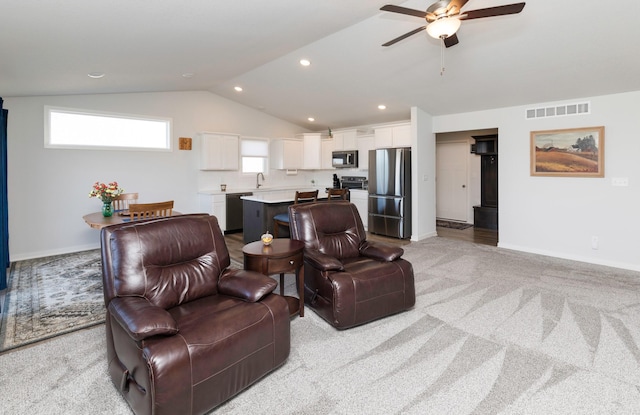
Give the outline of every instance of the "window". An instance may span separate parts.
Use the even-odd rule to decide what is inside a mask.
[[[171,150],[171,120],[166,118],[130,115],[62,108],[45,107],[45,147],[50,148],[118,149],[155,150]]]
[[[268,139],[241,138],[241,149],[242,171],[244,173],[267,173],[268,171],[267,165],[268,165]]]

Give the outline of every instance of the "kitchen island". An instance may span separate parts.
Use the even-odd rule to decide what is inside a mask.
[[[296,190],[276,190],[264,192],[256,193],[250,196],[244,196],[240,198],[243,200],[243,239],[245,244],[259,240],[262,234],[268,231],[273,234],[273,217],[278,214],[288,212],[288,206],[294,203]],[[289,237],[288,229],[280,227],[280,237]],[[326,191],[321,189],[318,194],[318,200],[326,199]],[[317,189],[304,188],[297,191],[312,191]]]

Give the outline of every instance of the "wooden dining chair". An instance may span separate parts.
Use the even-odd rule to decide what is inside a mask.
[[[135,204],[129,204],[130,221],[151,218],[155,218],[171,216],[173,211],[174,201],[170,201],[153,203]]]
[[[127,212],[129,208],[129,205],[137,203],[138,197],[138,193],[123,193],[111,199],[112,201],[114,212]]]
[[[294,204],[316,202],[318,194],[317,188],[315,191],[296,191],[294,200]],[[274,223],[274,227],[273,234],[274,238],[277,238],[279,229],[280,226],[289,227],[289,216],[287,212],[275,215],[273,219]]]
[[[328,201],[337,200],[347,200],[349,189],[345,188],[340,188],[342,189],[328,189],[327,192],[328,197]]]

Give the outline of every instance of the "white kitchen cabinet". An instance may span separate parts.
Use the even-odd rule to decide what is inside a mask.
[[[239,170],[239,136],[231,134],[209,133],[199,133],[201,144],[201,159],[200,170]]]
[[[368,170],[369,156],[369,151],[375,149],[375,139],[373,135],[365,135],[357,137],[358,161],[358,168],[362,170]]]
[[[411,125],[408,123],[404,124],[400,124],[389,126],[376,127],[374,130],[375,144],[375,148],[388,148],[411,147]]]
[[[334,149],[334,144],[333,140],[329,139],[321,139],[321,169],[326,170],[334,169],[332,165],[332,153]]]
[[[357,150],[357,140],[358,130],[344,130],[344,131],[333,132],[334,149],[335,151],[352,150]]]
[[[271,141],[270,148],[270,163],[272,169],[286,170],[303,169],[303,144],[302,140],[292,139],[276,139]]]
[[[203,213],[207,213],[214,216],[218,219],[219,226],[223,232],[226,230],[226,195],[222,194],[209,195],[207,194],[200,194],[200,209]]]
[[[368,190],[350,189],[350,200],[356,207],[361,218],[365,230],[368,230]]]
[[[322,168],[322,136],[318,133],[307,133],[302,135],[303,149],[303,162],[302,169],[311,170],[317,170]]]

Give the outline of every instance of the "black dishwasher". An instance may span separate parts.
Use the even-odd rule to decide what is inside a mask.
[[[243,193],[230,193],[226,195],[226,229],[225,233],[239,232],[243,230],[243,203],[242,196],[251,196],[253,192],[245,192]]]

